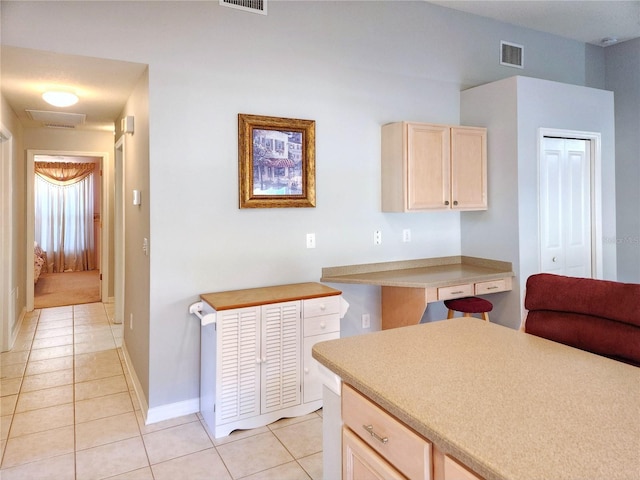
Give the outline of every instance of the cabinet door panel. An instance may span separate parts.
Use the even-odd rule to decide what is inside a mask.
[[[447,205],[450,179],[450,151],[449,128],[444,126],[421,124],[407,124],[408,141],[407,204],[408,210],[437,209],[446,209]]]
[[[260,327],[260,307],[244,308],[218,312],[216,325],[219,345],[217,349],[216,376],[220,380],[217,387],[216,402],[216,423],[221,424],[259,414],[260,404],[259,343]]]
[[[482,479],[458,463],[446,454],[444,457],[444,480],[480,480]]]
[[[299,404],[301,400],[301,375],[300,371],[301,359],[300,351],[301,337],[301,313],[300,301],[262,306],[262,382],[263,388],[262,409],[263,413]]]
[[[401,480],[406,478],[369,447],[348,428],[343,427],[343,480]]]
[[[451,127],[451,201],[453,209],[472,210],[476,209],[481,210],[487,208],[486,135],[486,129],[469,127]]]
[[[312,336],[304,338],[303,345],[303,401],[305,403],[322,399],[322,376],[319,369],[319,364],[312,356],[312,349],[315,344],[321,341],[331,340],[340,338],[340,331]]]

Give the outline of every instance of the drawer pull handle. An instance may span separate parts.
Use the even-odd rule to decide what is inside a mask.
[[[463,291],[455,291],[450,293],[454,294],[461,294],[465,292]]]
[[[496,286],[491,286],[486,288],[488,289],[486,290],[491,290],[499,288]]]
[[[374,438],[384,444],[388,444],[388,437],[382,437],[376,433],[375,433],[373,429],[373,425],[363,425],[363,428]]]

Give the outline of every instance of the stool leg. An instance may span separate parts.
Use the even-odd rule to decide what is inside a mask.
[[[454,310],[449,309],[448,312],[447,319],[450,319],[454,317],[454,312],[455,314]]]
[[[487,321],[488,323],[489,321],[489,317],[488,312],[483,312],[482,314],[483,320]]]
[[[463,317],[471,317],[471,313],[465,312],[464,314],[463,312]]]

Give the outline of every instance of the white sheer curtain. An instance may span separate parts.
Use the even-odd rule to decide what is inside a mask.
[[[60,164],[47,164],[37,161],[35,180],[35,238],[47,255],[47,272],[63,272],[89,270],[95,269],[93,211],[94,193],[93,164],[79,164],[89,166],[78,169],[78,164],[71,164],[70,169],[75,168],[77,172],[72,174]]]

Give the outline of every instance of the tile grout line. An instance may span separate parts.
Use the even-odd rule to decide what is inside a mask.
[[[31,355],[33,344],[35,340],[35,336],[40,320],[41,309],[39,310],[35,321],[35,326],[32,333],[29,345],[28,353],[20,379],[20,385],[16,397],[16,401],[12,410],[11,419],[5,442],[5,444],[0,461],[0,471],[2,470],[9,441],[9,437],[11,436],[11,431],[13,427],[18,403],[22,391],[27,368]],[[23,322],[19,330],[22,330],[24,326]]]

